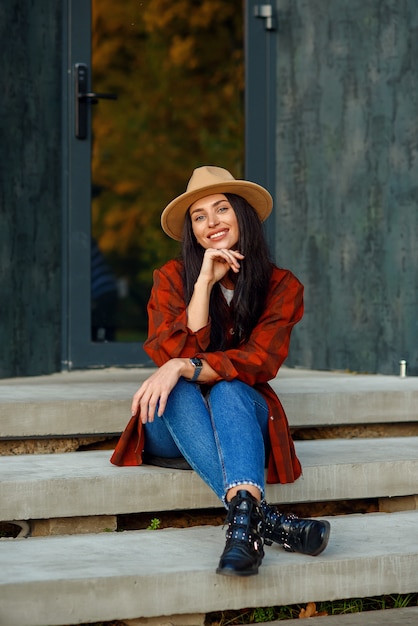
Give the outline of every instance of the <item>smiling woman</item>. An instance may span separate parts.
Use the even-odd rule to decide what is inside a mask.
[[[116,465],[140,465],[144,460],[170,459],[171,466],[186,461],[213,490],[227,509],[226,545],[216,572],[231,577],[256,575],[264,555],[264,546],[276,542],[293,551],[316,556],[326,548],[330,530],[328,522],[284,516],[264,501],[266,465],[270,482],[292,482],[300,476],[301,470],[282,405],[269,383],[287,356],[291,332],[303,313],[303,287],[290,271],[278,268],[271,262],[261,223],[272,210],[272,199],[268,191],[253,182],[234,179],[228,171],[220,167],[204,166],[194,170],[186,191],[167,205],[161,216],[163,231],[182,242],[182,259],[170,261],[154,273],[154,283],[148,307],[150,332],[143,348],[159,368],[139,388],[132,400],[132,418],[121,438],[111,459]],[[228,300],[225,295],[226,287],[230,292]]]

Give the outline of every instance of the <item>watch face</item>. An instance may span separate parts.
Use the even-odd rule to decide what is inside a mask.
[[[201,359],[194,357],[190,359],[190,360],[196,368],[197,367],[202,367],[202,363]]]

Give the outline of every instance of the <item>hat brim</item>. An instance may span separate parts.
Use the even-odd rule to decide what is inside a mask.
[[[192,204],[203,197],[217,193],[230,193],[238,195],[244,198],[256,211],[261,221],[264,221],[270,215],[273,204],[273,200],[271,195],[266,189],[259,185],[250,181],[232,180],[209,185],[196,190],[183,193],[168,204],[161,216],[161,226],[165,233],[170,237],[178,241],[182,240],[184,221],[187,211]]]

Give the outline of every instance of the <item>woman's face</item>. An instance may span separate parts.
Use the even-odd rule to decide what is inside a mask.
[[[189,210],[191,219],[193,232],[199,244],[205,249],[211,248],[224,249],[232,249],[237,245],[239,238],[239,228],[235,212],[230,203],[224,194],[215,194],[204,197],[192,204]]]

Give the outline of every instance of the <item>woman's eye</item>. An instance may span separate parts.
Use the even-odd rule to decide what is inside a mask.
[[[221,212],[227,211],[229,207],[225,206],[222,206],[221,208],[220,206],[218,210]]]
[[[203,215],[202,215],[198,215],[197,217],[196,215],[195,221],[200,221],[205,218],[204,217]]]

